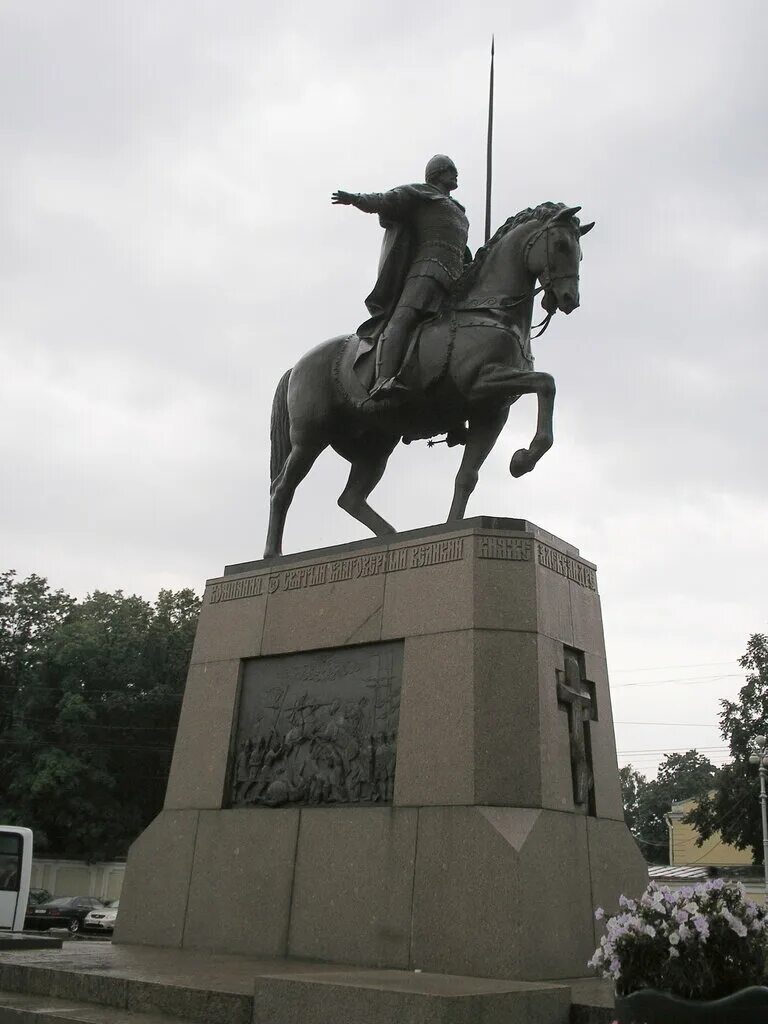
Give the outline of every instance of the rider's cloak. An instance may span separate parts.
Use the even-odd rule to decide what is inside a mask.
[[[381,249],[377,279],[373,289],[364,302],[371,317],[357,328],[357,335],[371,344],[375,344],[398,303],[407,276],[412,263],[415,246],[415,236],[411,211],[414,202],[445,201],[446,195],[431,184],[410,184],[395,188],[376,198],[380,200],[379,221],[385,231]]]

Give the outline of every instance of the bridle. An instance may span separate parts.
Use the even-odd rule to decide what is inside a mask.
[[[449,308],[453,317],[457,311],[471,311],[485,309],[498,309],[505,312],[525,302],[533,299],[542,292],[550,292],[554,281],[577,278],[579,274],[553,274],[551,270],[550,251],[550,230],[556,226],[554,218],[550,218],[531,234],[523,247],[522,254],[524,266],[534,278],[541,282],[541,286],[530,292],[508,299],[485,298],[478,300],[462,300]],[[546,262],[543,271],[537,275],[531,270],[528,262],[531,250],[543,234],[545,239],[545,252]],[[556,305],[554,310],[546,315],[542,322],[531,326],[531,330],[538,330],[538,334],[530,334],[531,339],[539,338],[546,330],[557,309]]]
[[[550,218],[537,230],[532,234],[523,247],[523,261],[529,272],[533,274],[528,262],[530,251],[543,234],[545,241],[545,255],[546,261],[544,269],[538,276],[541,286],[533,291],[534,297],[542,291],[546,293],[551,291],[553,281],[572,279],[578,276],[574,274],[552,274],[550,260],[550,231],[555,225],[554,219]],[[532,325],[532,330],[541,328],[536,335],[530,335],[532,339],[541,337],[546,330],[552,318],[557,310],[557,306],[552,312],[548,312],[545,318],[540,324]]]

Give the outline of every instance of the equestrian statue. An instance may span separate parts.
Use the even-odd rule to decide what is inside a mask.
[[[456,166],[448,156],[436,155],[427,164],[424,183],[404,185],[384,193],[334,192],[331,202],[378,214],[385,231],[376,285],[366,301],[370,317],[354,333],[335,337],[310,350],[281,378],[274,397],[271,424],[271,502],[265,557],[280,555],[286,516],[296,488],[328,445],[352,464],[348,480],[337,504],[380,537],[396,531],[366,501],[383,474],[396,444],[444,434],[449,445],[465,445],[447,521],[461,520],[483,464],[507,420],[510,406],[523,394],[536,393],[538,402],[537,429],[529,446],[513,454],[509,472],[517,478],[530,471],[553,443],[552,426],[555,384],[551,375],[533,370],[531,339],[534,298],[541,291],[545,315],[540,334],[558,309],[569,315],[579,304],[580,239],[595,223],[579,224],[579,208],[549,201],[511,216],[472,258],[466,246],[469,226],[464,208],[449,195],[459,186]]]

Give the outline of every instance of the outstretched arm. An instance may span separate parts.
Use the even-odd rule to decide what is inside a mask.
[[[340,190],[333,193],[331,198],[333,204],[348,205],[356,205],[356,201],[360,196]]]
[[[332,204],[352,205],[364,212],[380,214],[390,220],[398,220],[403,216],[411,198],[404,192],[397,188],[385,193],[355,194],[339,190],[332,194]]]

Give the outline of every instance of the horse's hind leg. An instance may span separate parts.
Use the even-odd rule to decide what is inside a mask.
[[[347,441],[332,444],[335,450],[351,463],[350,474],[346,485],[338,500],[338,505],[373,532],[378,537],[396,532],[392,526],[370,507],[367,501],[368,496],[380,480],[385,470],[389,458],[397,442],[397,438],[374,442],[369,437],[352,444]]]
[[[492,449],[508,417],[509,407],[505,407],[500,410],[470,418],[469,429],[462,461],[455,480],[454,495],[447,521],[463,519],[468,501],[476,486],[480,468]]]
[[[310,443],[304,441],[295,443],[280,473],[273,484],[270,503],[270,513],[267,540],[264,556],[271,557],[282,553],[282,542],[286,516],[297,486],[309,472],[318,456],[326,446],[326,443]]]

